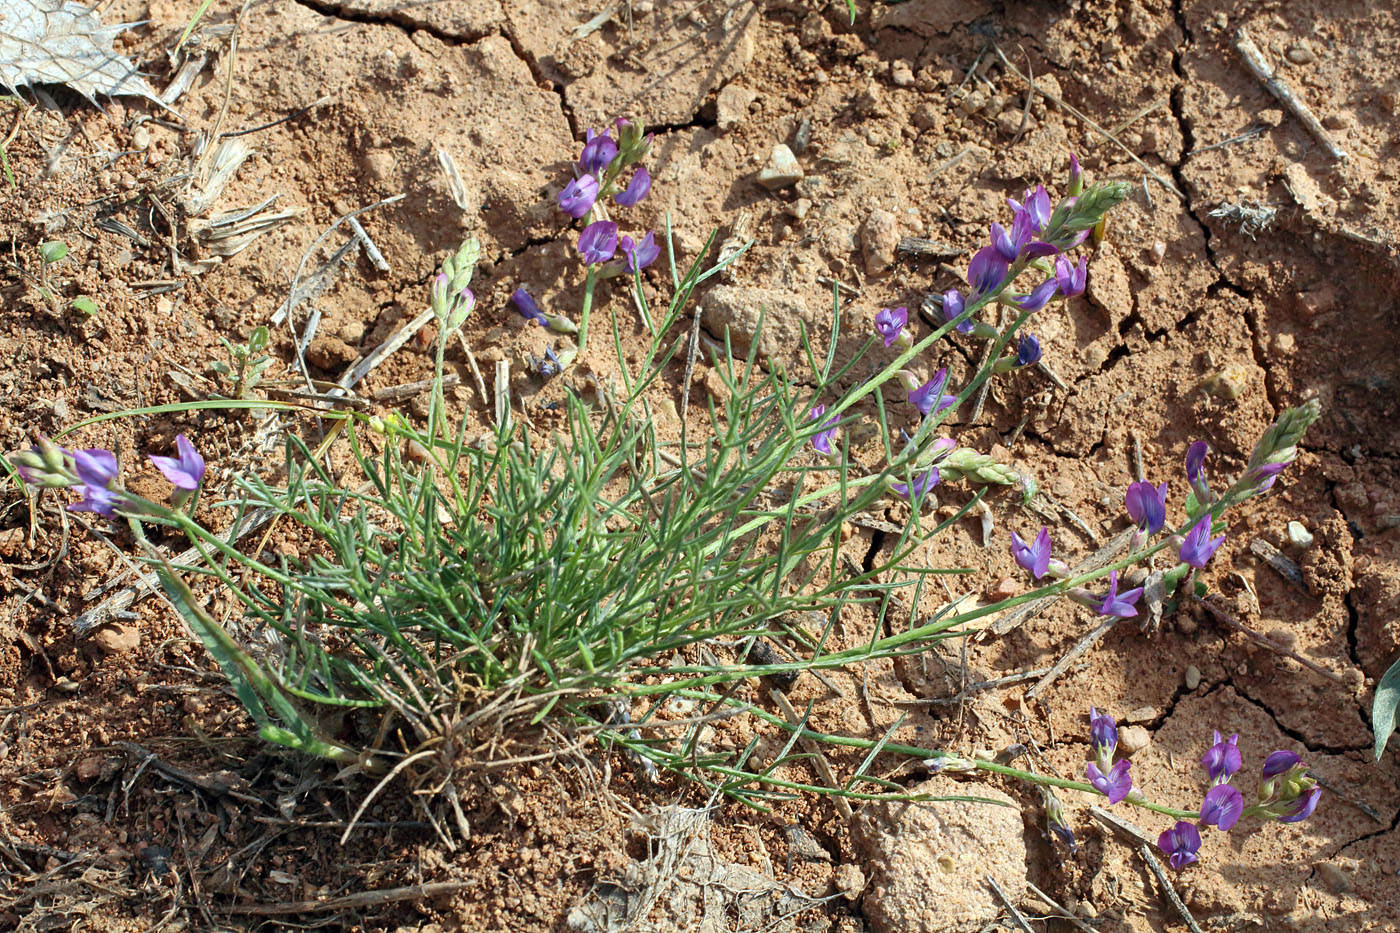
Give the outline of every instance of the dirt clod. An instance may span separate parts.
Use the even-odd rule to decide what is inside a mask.
[[[1019,807],[1012,798],[991,788],[979,788],[978,793],[1007,806],[969,807],[955,803],[877,804],[861,808],[852,825],[852,839],[871,865],[872,874],[863,905],[874,933],[974,933],[995,920],[1003,908],[982,879],[991,874],[1014,903],[1025,890],[1025,851]],[[935,779],[912,789],[917,793],[957,793],[957,784]]]

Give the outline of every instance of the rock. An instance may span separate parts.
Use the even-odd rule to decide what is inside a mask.
[[[1225,367],[1205,379],[1201,385],[1203,390],[1214,397],[1228,401],[1236,400],[1246,392],[1252,380],[1252,367],[1242,364],[1236,364]]]
[[[1130,757],[1148,746],[1151,740],[1150,733],[1143,727],[1139,725],[1119,727],[1119,748],[1124,756]]]
[[[132,625],[110,624],[101,627],[93,634],[93,642],[106,654],[118,654],[133,651],[139,647],[141,639],[141,633],[139,627]]]
[[[866,879],[864,874],[857,865],[844,863],[836,869],[834,881],[836,888],[845,899],[852,901],[857,900],[866,887]]]
[[[75,767],[76,778],[85,783],[96,780],[101,772],[104,759],[97,756],[91,756],[80,759]]]
[[[912,69],[908,62],[901,60],[897,60],[891,64],[890,76],[892,83],[900,87],[909,87],[914,85],[915,79]]]
[[[313,339],[306,351],[307,362],[323,371],[329,372],[342,370],[358,357],[358,352],[343,340],[332,335],[321,335]]]
[[[999,601],[1013,597],[1020,591],[1020,585],[1015,578],[1009,577],[1002,579],[995,587],[987,592],[987,598],[992,601]]]
[[[770,190],[774,190],[793,185],[802,180],[804,172],[790,148],[785,144],[777,144],[773,148],[768,165],[758,173],[757,180],[759,184]]]
[[[759,354],[769,357],[794,352],[801,346],[801,322],[806,321],[809,337],[819,330],[817,317],[809,314],[805,306],[793,298],[789,290],[720,285],[710,288],[701,302],[704,325],[713,333],[720,334],[727,328],[737,354],[746,356],[754,340],[758,340]],[[759,316],[763,314],[761,335],[759,331]]]
[[[1300,550],[1305,550],[1314,544],[1315,536],[1303,525],[1297,521],[1289,521],[1287,525],[1287,532],[1291,545]]]
[[[1346,867],[1328,862],[1322,862],[1315,866],[1317,874],[1328,888],[1334,893],[1339,894],[1349,891],[1352,887],[1352,875],[1355,869]],[[1344,861],[1354,861],[1348,859]]]
[[[727,132],[747,120],[750,106],[757,98],[758,93],[737,83],[731,83],[720,91],[716,99],[716,127],[721,132]]]
[[[1193,691],[1199,687],[1202,678],[1201,671],[1194,665],[1189,665],[1186,669],[1184,675],[1184,682],[1187,689]]]
[[[995,922],[1004,909],[983,878],[992,876],[1013,903],[1019,902],[1026,892],[1026,854],[1020,808],[1012,798],[994,788],[978,786],[977,795],[1007,804],[1002,806],[939,802],[920,804],[880,803],[863,806],[852,822],[852,841],[873,871],[862,905],[872,933],[974,933]],[[919,785],[912,793],[942,794],[961,793],[960,786],[943,777]]]
[[[1036,128],[1035,118],[1018,110],[1006,110],[998,114],[995,121],[1000,132],[1007,137],[1013,137],[1023,130],[1028,133]]]
[[[860,230],[861,245],[867,274],[874,275],[893,264],[895,251],[899,241],[898,222],[895,214],[884,210],[875,210],[868,215]]]
[[[1309,64],[1316,61],[1316,56],[1306,40],[1300,40],[1286,50],[1285,56],[1289,62],[1296,64]]]

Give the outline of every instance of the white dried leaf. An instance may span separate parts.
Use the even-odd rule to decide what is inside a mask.
[[[0,87],[14,91],[19,85],[42,84],[62,84],[81,94],[96,105],[96,95],[138,95],[160,103],[149,86],[127,59],[117,54],[112,46],[113,38],[133,24],[103,25],[96,13],[74,0],[6,0],[0,7]]]

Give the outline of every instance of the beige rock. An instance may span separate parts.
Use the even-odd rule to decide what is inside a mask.
[[[93,642],[106,654],[118,654],[132,651],[139,647],[141,640],[140,628],[134,625],[110,624],[101,627],[93,634]]]
[[[1124,756],[1130,757],[1148,746],[1151,740],[1151,735],[1145,728],[1139,725],[1131,725],[1118,728],[1119,743],[1118,748]]]
[[[757,180],[759,184],[770,190],[774,190],[793,185],[802,180],[804,172],[796,157],[785,143],[774,146],[767,166],[758,173]]]
[[[860,230],[861,245],[867,274],[874,275],[893,265],[895,250],[899,242],[898,221],[894,214],[885,210],[875,210],[868,215]]]
[[[865,889],[867,882],[865,875],[858,866],[848,863],[844,863],[836,869],[834,881],[836,888],[846,900],[856,901]]]
[[[716,127],[721,132],[727,132],[747,120],[750,106],[757,98],[758,93],[737,83],[731,83],[720,91],[716,99]]]
[[[866,858],[872,873],[862,906],[873,933],[975,933],[996,920],[1004,910],[983,879],[990,874],[1014,903],[1020,900],[1026,889],[1026,853],[1020,809],[1013,799],[994,788],[978,786],[977,795],[1008,804],[1004,806],[933,802],[921,804],[882,803],[864,806],[852,821],[852,842]],[[914,793],[943,794],[966,793],[960,786],[945,778],[931,780],[913,789]]]
[[[758,340],[760,355],[771,358],[795,351],[801,346],[801,324],[805,319],[809,335],[819,332],[818,316],[812,313],[787,290],[719,285],[710,289],[702,299],[702,311],[707,328],[718,335],[728,328],[736,353],[746,355],[754,339]],[[762,329],[760,334],[760,314],[762,314]]]

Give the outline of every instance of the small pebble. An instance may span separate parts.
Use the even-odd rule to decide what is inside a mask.
[[[915,77],[908,62],[901,60],[895,62],[891,65],[890,74],[891,80],[896,86],[905,87],[912,86],[915,82]]]
[[[1313,534],[1301,523],[1295,520],[1287,523],[1287,532],[1291,545],[1300,550],[1305,550],[1313,545],[1315,539]]]
[[[1305,41],[1301,41],[1287,48],[1285,55],[1287,59],[1294,64],[1308,64],[1313,63],[1316,59],[1316,55]]]
[[[1123,755],[1130,757],[1148,746],[1151,740],[1151,736],[1145,728],[1139,725],[1119,727],[1119,747]]]
[[[105,654],[117,654],[129,652],[139,647],[141,639],[141,632],[138,626],[132,625],[109,624],[98,629],[93,636],[93,641]]]
[[[866,887],[866,878],[858,866],[848,863],[844,863],[837,868],[834,881],[836,888],[846,900],[851,901],[857,900]]]
[[[1201,671],[1194,665],[1189,665],[1186,669],[1184,675],[1184,682],[1187,689],[1193,691],[1199,687],[1202,679]]]
[[[757,183],[770,190],[775,190],[795,184],[804,177],[804,172],[792,150],[785,144],[777,144],[773,148],[768,165],[758,173]]]
[[[1008,577],[1002,579],[997,585],[986,594],[988,599],[992,601],[999,601],[1011,598],[1017,594],[1020,590],[1020,586],[1016,579]]]
[[[1167,247],[1166,243],[1161,240],[1155,240],[1149,250],[1149,260],[1155,265],[1161,264],[1164,258]]]

